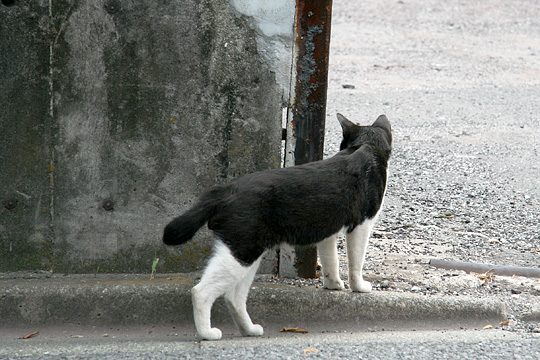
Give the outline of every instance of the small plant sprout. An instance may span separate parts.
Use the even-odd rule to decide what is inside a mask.
[[[151,279],[154,279],[155,271],[156,273],[157,266],[159,262],[159,258],[158,257],[154,257],[152,264],[151,273]]]

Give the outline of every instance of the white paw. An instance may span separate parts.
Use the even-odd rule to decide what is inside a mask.
[[[361,281],[355,281],[350,284],[352,291],[355,292],[368,293],[372,291],[372,286],[370,282],[363,280],[359,280]]]
[[[263,327],[261,325],[257,324],[253,324],[248,330],[244,331],[243,335],[246,336],[262,336],[264,333]]]
[[[323,280],[323,287],[330,290],[342,290],[345,288],[344,283],[341,279],[337,278],[338,279],[329,279],[325,277]]]
[[[199,332],[199,336],[204,340],[220,340],[222,336],[222,332],[220,329],[216,328],[211,328],[207,330]]]

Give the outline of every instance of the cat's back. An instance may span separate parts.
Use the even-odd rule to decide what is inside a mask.
[[[372,146],[363,146],[352,153],[341,152],[330,158],[290,167],[265,170],[247,174],[235,179],[227,184],[214,186],[206,195],[217,196],[233,201],[249,197],[278,195],[283,197],[284,193],[297,194],[303,192],[314,192],[325,189],[329,186],[337,187],[344,186],[352,181],[360,181],[365,180],[374,172],[386,171],[386,160]]]
[[[230,185],[235,193],[254,193],[263,194],[268,196],[276,192],[280,193],[285,190],[297,191],[303,189],[307,191],[311,188],[330,182],[339,182],[339,178],[346,174],[347,170],[347,162],[346,155],[341,154],[328,159],[290,167],[261,171],[245,175],[234,180]]]

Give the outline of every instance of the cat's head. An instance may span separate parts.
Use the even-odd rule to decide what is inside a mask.
[[[372,145],[389,154],[390,154],[392,145],[392,139],[391,126],[389,121],[385,115],[380,115],[372,125],[364,126],[357,125],[349,120],[343,115],[338,113],[337,117],[341,125],[343,132],[343,139],[340,146],[340,151],[347,149],[351,151],[354,151],[364,144]]]

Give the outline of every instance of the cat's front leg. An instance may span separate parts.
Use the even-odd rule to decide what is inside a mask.
[[[337,249],[337,233],[322,241],[317,245],[319,256],[321,262],[323,275],[323,284],[324,288],[332,290],[344,290],[344,284],[339,275],[339,261]]]
[[[349,284],[353,292],[357,292],[368,293],[372,291],[372,287],[371,283],[363,279],[363,268],[369,237],[374,224],[374,219],[366,219],[362,224],[355,227],[352,232],[347,233],[347,252],[349,264]]]

